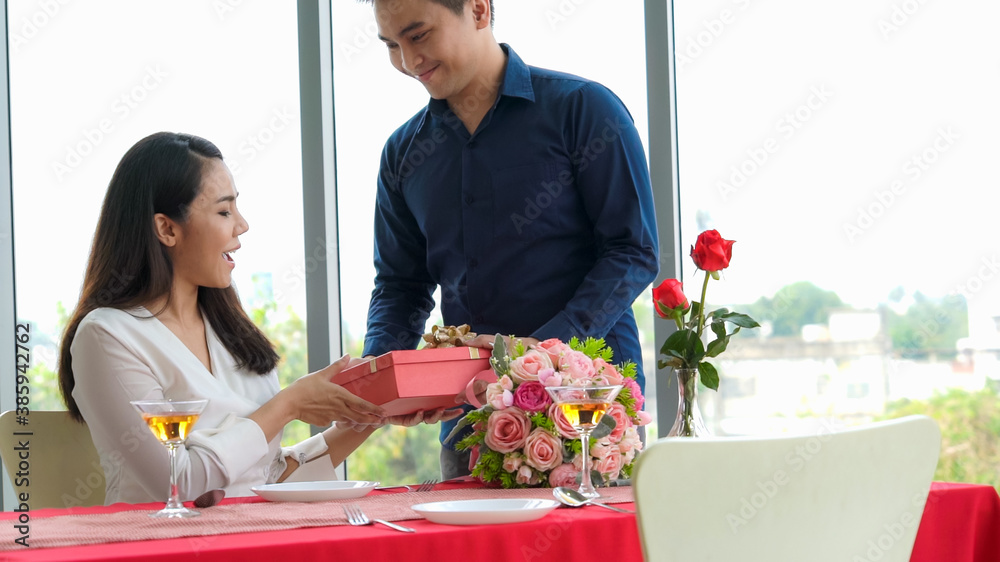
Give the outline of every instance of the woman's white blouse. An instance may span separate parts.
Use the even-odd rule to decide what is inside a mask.
[[[250,487],[275,481],[286,468],[284,455],[310,449],[313,458],[318,447],[325,451],[320,434],[283,453],[280,433],[269,444],[259,426],[247,417],[280,391],[275,370],[263,376],[237,368],[235,360],[223,345],[206,318],[205,327],[212,372],[166,327],[142,307],[127,311],[102,307],[89,313],[79,325],[71,347],[75,384],[72,394],[90,430],[106,477],[106,503],[163,501],[169,489],[169,459],[167,449],[153,435],[129,401],[165,398],[175,400],[208,399],[207,405],[184,446],[177,449],[177,480],[181,501],[191,500],[211,489],[225,489],[227,496],[252,496]],[[327,455],[310,464],[322,463],[328,479],[336,477]]]

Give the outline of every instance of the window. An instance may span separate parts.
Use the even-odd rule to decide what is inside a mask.
[[[731,267],[708,290],[709,305],[727,305],[751,313],[764,327],[743,333],[719,362],[723,386],[739,374],[752,373],[757,377],[757,401],[752,409],[716,408],[724,416],[709,422],[718,433],[754,433],[759,428],[792,430],[803,421],[831,416],[854,423],[919,411],[933,414],[947,400],[975,401],[1000,379],[995,353],[1000,343],[995,317],[1000,309],[997,250],[989,229],[1000,197],[982,183],[991,177],[1000,119],[995,100],[1000,84],[993,54],[1000,51],[1000,41],[986,23],[1000,14],[996,3],[842,2],[834,4],[738,0],[716,3],[675,0],[681,231],[680,248],[688,248],[702,229],[717,228],[725,238],[736,240]],[[686,260],[683,281],[693,286],[694,267]],[[902,401],[921,402],[920,410],[908,409]],[[947,450],[949,428],[940,416]]]
[[[284,384],[305,373],[305,315],[296,12],[293,5],[259,5],[231,2],[174,4],[121,1],[86,4],[17,0],[8,2],[10,60],[13,197],[18,321],[32,323],[32,409],[63,409],[54,376],[62,329],[78,298],[85,265],[105,189],[120,158],[137,140],[159,130],[190,132],[217,143],[236,178],[240,207],[251,227],[238,254],[234,280],[246,308],[277,344],[285,360],[281,368]],[[289,439],[309,435],[307,426],[291,429]]]

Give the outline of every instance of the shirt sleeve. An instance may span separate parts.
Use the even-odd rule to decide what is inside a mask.
[[[434,307],[433,294],[436,284],[427,270],[426,261],[427,250],[426,239],[409,209],[402,193],[402,181],[397,171],[398,164],[393,162],[391,139],[383,153],[377,187],[374,233],[374,263],[376,270],[375,286],[370,303],[364,351],[364,355],[379,355],[394,350],[415,348],[421,337],[427,318]]]
[[[570,108],[569,144],[574,156],[574,174],[585,210],[594,225],[598,259],[563,310],[532,333],[536,339],[558,338],[566,341],[571,337],[604,337],[647,286],[655,279],[658,272],[658,240],[649,173],[644,150],[633,120],[622,102],[607,87],[591,82],[579,90]]]
[[[71,349],[75,382],[73,396],[88,425],[96,445],[110,456],[110,462],[119,462],[151,497],[163,497],[169,482],[169,457],[166,447],[155,438],[129,401],[164,398],[163,388],[150,369],[129,346],[102,326],[94,323],[82,322],[77,330]],[[186,446],[176,449],[176,461],[178,492],[182,501],[191,500],[208,491],[224,488],[270,452],[264,433],[254,421],[230,415],[216,428],[200,428],[189,435]]]

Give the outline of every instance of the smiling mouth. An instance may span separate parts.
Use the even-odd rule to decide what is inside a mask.
[[[437,70],[438,66],[436,66],[422,73],[416,74],[415,73],[414,77],[423,82],[427,81],[436,70]]]

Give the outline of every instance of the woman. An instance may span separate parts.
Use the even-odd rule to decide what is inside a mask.
[[[113,175],[101,211],[79,301],[62,341],[59,379],[63,398],[73,418],[87,422],[100,455],[107,482],[106,503],[162,500],[170,479],[166,448],[155,439],[129,401],[162,398],[178,400],[204,398],[210,401],[177,458],[179,497],[189,500],[219,488],[232,496],[251,495],[251,486],[293,478],[297,480],[333,479],[335,467],[378,427],[387,422],[407,425],[453,418],[458,412],[419,412],[407,417],[386,418],[382,410],[329,380],[348,364],[348,356],[279,390],[276,372],[278,357],[268,339],[247,317],[231,284],[232,253],[240,248],[239,238],[249,227],[237,209],[234,182],[218,148],[204,139],[184,134],[158,133],[141,140],[126,153]],[[283,427],[295,418],[319,426],[343,422],[290,448],[280,448]]]

